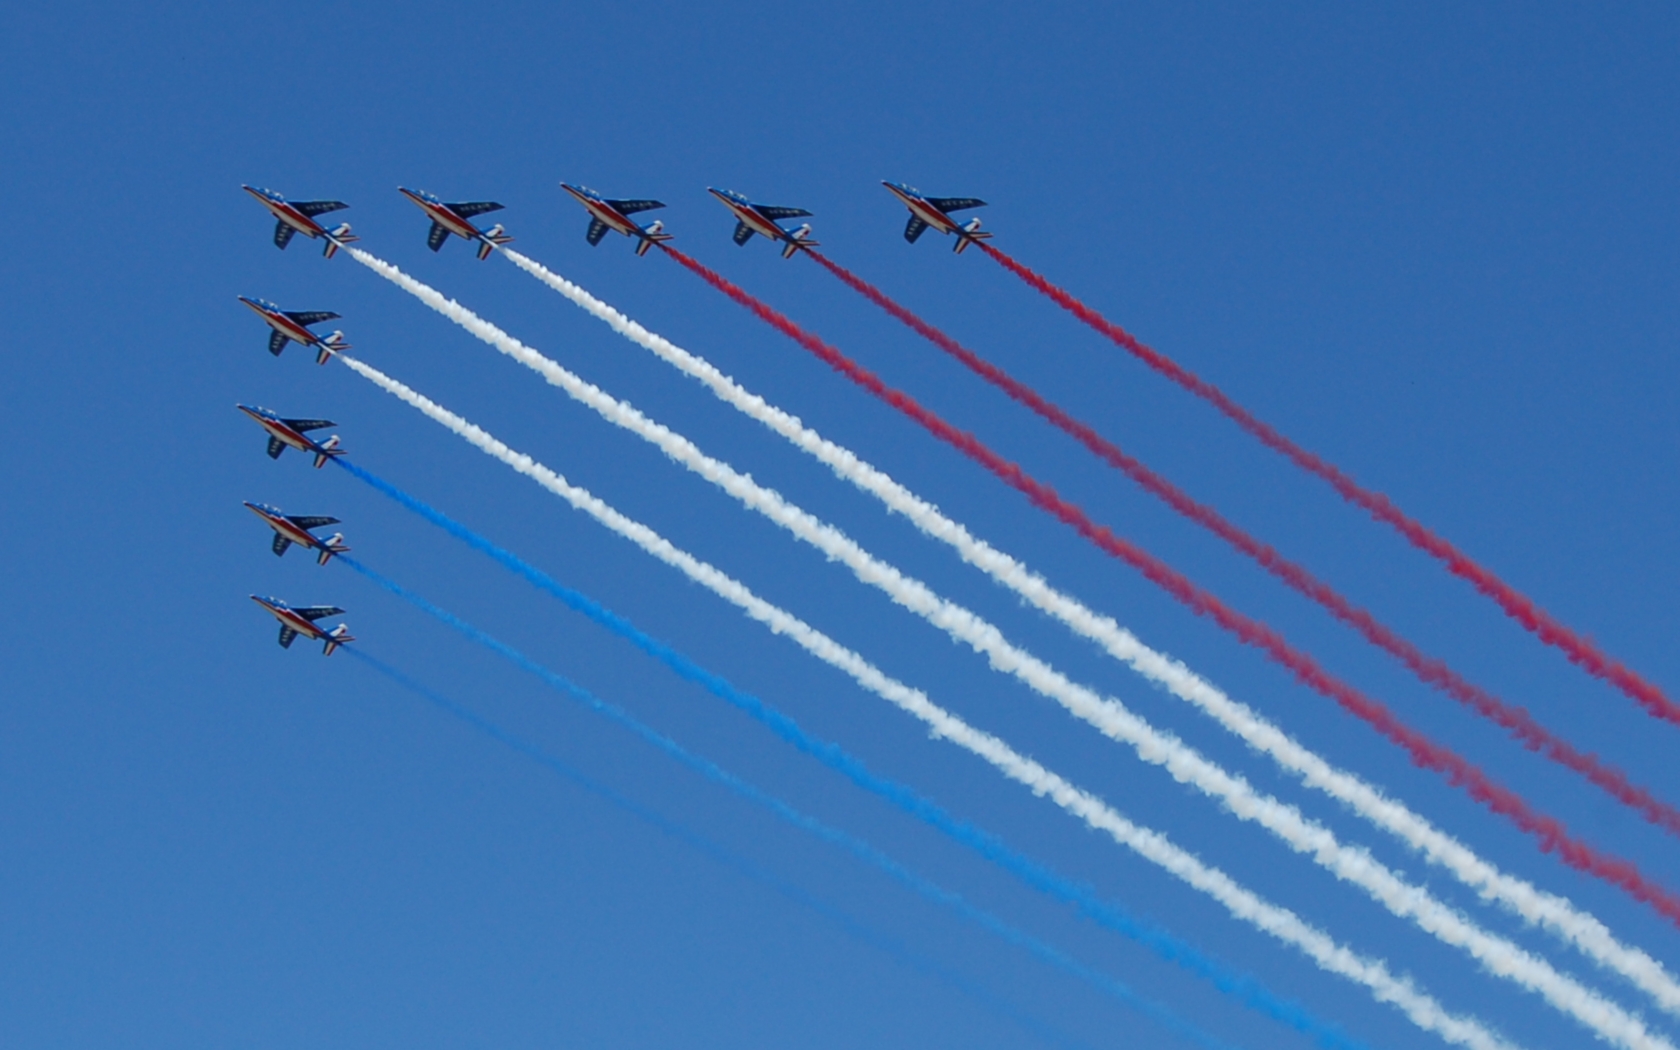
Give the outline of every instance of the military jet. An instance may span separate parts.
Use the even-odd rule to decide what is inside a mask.
[[[272,328],[268,348],[271,354],[279,357],[289,340],[314,349],[317,362],[324,365],[334,353],[352,348],[340,330],[323,337],[317,335],[307,326],[324,321],[338,319],[342,316],[330,311],[283,311],[276,304],[260,299],[238,296],[239,300],[264,320]]]
[[[948,213],[987,206],[985,201],[973,198],[951,198],[929,197],[905,184],[883,181],[883,185],[910,209],[911,216],[904,233],[905,239],[913,244],[929,226],[944,234],[956,234],[958,239],[954,247],[954,252],[961,253],[971,244],[992,237],[991,232],[979,232],[980,219],[976,217],[961,225]]]
[[[264,608],[280,622],[278,641],[283,648],[288,648],[299,634],[311,640],[324,641],[323,655],[330,656],[341,645],[355,640],[349,633],[347,625],[342,623],[330,630],[323,630],[314,621],[344,612],[337,606],[315,606],[293,607],[280,599],[252,594],[250,598]]]
[[[427,192],[399,187],[399,191],[425,212],[432,222],[427,239],[427,246],[436,253],[452,233],[466,240],[478,242],[477,257],[482,261],[498,246],[513,241],[503,231],[504,227],[498,224],[487,230],[480,230],[470,220],[473,216],[502,209],[504,205],[494,202],[467,202],[447,203]]]
[[[708,187],[708,191],[725,205],[738,220],[732,239],[736,244],[744,246],[756,232],[773,242],[784,241],[783,258],[789,258],[800,249],[816,247],[820,243],[810,239],[811,227],[808,222],[791,231],[780,226],[777,220],[813,215],[808,210],[796,208],[758,204],[735,192]]]
[[[282,556],[293,543],[318,551],[317,563],[324,566],[333,554],[348,552],[351,548],[343,543],[343,533],[337,533],[325,539],[316,536],[309,530],[340,523],[340,519],[328,516],[287,515],[277,508],[269,505],[245,501],[244,505],[271,527],[275,534],[271,547],[276,556]]]
[[[663,221],[656,221],[644,227],[628,218],[630,214],[665,207],[664,202],[648,199],[608,199],[586,187],[577,187],[561,182],[561,187],[589,211],[591,220],[586,233],[586,240],[592,246],[597,245],[609,230],[639,239],[635,251],[638,256],[645,255],[655,244],[672,239],[671,235],[662,233]]]
[[[306,435],[308,431],[334,426],[333,421],[317,419],[285,419],[266,408],[241,405],[235,406],[260,425],[269,434],[267,451],[270,458],[278,458],[288,446],[313,455],[315,467],[320,468],[331,458],[344,455],[344,450],[340,448],[338,435],[334,435],[324,442],[317,442]]]
[[[337,201],[311,201],[289,202],[283,195],[268,189],[244,185],[243,189],[264,205],[277,219],[273,243],[279,248],[284,250],[295,233],[301,233],[311,238],[325,238],[324,256],[331,259],[341,246],[360,239],[350,233],[351,227],[345,222],[330,231],[315,220],[315,216],[346,208],[347,204]]]

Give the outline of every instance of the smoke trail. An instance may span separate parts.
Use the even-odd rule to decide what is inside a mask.
[[[1471,762],[1406,725],[1390,709],[1331,675],[1305,653],[1292,647],[1278,631],[1234,610],[1149,553],[1092,521],[1082,510],[966,432],[960,430],[813,335],[804,331],[783,315],[683,253],[662,244],[667,254],[839,371],[993,473],[1106,552],[1127,563],[1198,615],[1206,616],[1245,643],[1260,649],[1303,683],[1367,722],[1391,741],[1405,749],[1414,764],[1439,773],[1487,808],[1535,838],[1544,852],[1555,852],[1565,863],[1619,887],[1680,927],[1680,900],[1644,876],[1634,863],[1601,851],[1570,834],[1560,820],[1538,812],[1514,792],[1498,784]]]
[[[1332,1024],[1318,1020],[1300,1005],[1277,997],[1248,975],[1234,972],[1163,930],[1098,897],[1092,889],[1061,876],[1006,846],[1001,840],[953,816],[909,788],[876,774],[840,747],[807,734],[792,718],[700,667],[585,596],[567,588],[422,503],[357,467],[353,472],[395,499],[519,571],[573,608],[635,644],[687,680],[695,682],[772,729],[785,740],[839,772],[857,784],[972,849],[1040,891],[1078,908],[1085,916],[1150,948],[1162,957],[1198,975],[1245,1004],[1313,1037],[1321,1046],[1364,1049]],[[347,564],[530,671],[546,678],[546,671],[508,647],[356,563]],[[1508,1046],[1489,1036],[1487,1046]]]
[[[1311,453],[1247,411],[1216,387],[1140,341],[1040,275],[992,246],[980,243],[981,249],[1018,277],[1177,385],[1206,401],[1262,443],[1330,484],[1343,498],[1367,511],[1373,518],[1396,529],[1410,544],[1442,562],[1451,572],[1497,603],[1511,618],[1587,672],[1612,684],[1654,716],[1680,725],[1680,707],[1656,687],[1547,613],[1544,609],[1450,543],[1401,511],[1386,495],[1364,487],[1329,462]]]
[[[464,634],[510,660],[585,707],[602,714],[679,761],[797,827],[872,864],[908,888],[1120,1001],[1170,1030],[1212,1050],[1236,1049],[1195,1026],[1163,1005],[1143,997],[1122,982],[1081,963],[1042,940],[969,903],[965,898],[914,873],[869,843],[811,817],[687,749],[615,706],[359,563],[351,567]],[[344,649],[452,716],[558,773],[564,778],[751,879],[834,922],[859,939],[949,983],[1030,1030],[1064,1044],[1074,1042],[1047,1023],[997,997],[931,959],[920,956],[903,943],[875,931],[768,870],[615,791],[481,715],[441,695],[357,647]]]
[[[965,528],[849,450],[829,441],[788,413],[742,388],[710,363],[654,333],[541,264],[511,250],[503,250],[510,260],[627,338],[706,385],[717,397],[763,424],[908,519],[929,536],[951,545],[960,556],[1079,634],[1094,641],[1142,675],[1214,717],[1220,724],[1315,788],[1324,791],[1444,867],[1483,896],[1571,942],[1600,965],[1621,974],[1671,1012],[1680,1013],[1680,986],[1659,963],[1641,950],[1619,943],[1604,924],[1568,901],[1503,872],[1424,819],[1354,775],[1335,768],[1246,706],[1232,699],[1182,665],[1149,648],[1111,618],[1097,614],[1009,557],[969,534]],[[390,390],[402,398],[412,393],[394,382]],[[435,418],[451,427],[452,416]]]
[[[1375,645],[1399,659],[1417,677],[1505,729],[1524,746],[1580,774],[1663,830],[1680,835],[1680,810],[1627,780],[1626,775],[1543,728],[1525,708],[1507,703],[1464,678],[1444,662],[1428,655],[1312,574],[1229,521],[1211,507],[1201,504],[1095,431],[995,365],[991,364],[848,270],[813,249],[806,253],[832,274],[1018,402],[1064,432],[1185,517],[1201,525],[1293,589],[1320,605]]]
[[[1662,1047],[1637,1019],[1509,941],[1491,935],[1416,886],[1405,883],[1365,851],[1341,845],[1329,830],[1306,820],[1297,810],[1262,794],[1170,736],[1158,732],[1116,702],[1104,700],[1005,642],[994,627],[941,599],[851,545],[849,551],[831,550],[858,568],[861,578],[871,571],[889,593],[912,609],[926,607],[925,616],[990,657],[994,665],[1008,670],[1118,740],[1131,745],[1142,760],[1162,765],[1178,780],[1189,783],[1221,802],[1235,816],[1261,824],[1287,845],[1361,888],[1392,912],[1473,956],[1490,972],[1521,984],[1606,1037],[1627,1046]],[[1104,809],[1104,830],[1111,830],[1119,816],[1041,767],[1029,767],[1001,741],[972,729],[919,693],[891,679],[865,661],[710,566],[683,555],[695,567],[687,573],[748,612],[927,723],[932,730],[981,754],[991,753],[998,768],[1042,794],[1058,787]],[[559,584],[445,517],[438,522],[552,593]],[[575,505],[586,507],[601,501],[556,477],[558,490]],[[416,405],[425,399],[384,376],[382,386]],[[376,382],[375,371],[357,360],[351,367]],[[482,431],[453,416],[456,432]],[[672,547],[656,533],[645,549]],[[368,478],[400,501],[407,498],[387,484]],[[1157,862],[1181,863],[1176,847]],[[346,462],[345,468],[360,474],[360,468]],[[615,511],[604,522],[621,520]],[[440,408],[436,418],[450,415]]]

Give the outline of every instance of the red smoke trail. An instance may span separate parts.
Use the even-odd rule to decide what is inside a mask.
[[[1331,484],[1342,497],[1400,532],[1410,543],[1444,563],[1450,572],[1466,580],[1544,642],[1561,650],[1573,664],[1614,685],[1654,716],[1680,725],[1680,707],[1656,687],[1554,618],[1534,602],[1445,540],[1400,510],[1387,496],[1363,487],[1338,468],[1301,447],[1247,411],[1216,387],[1141,342],[1038,274],[985,242],[976,242],[983,251],[1017,276],[1173,382],[1214,405],[1218,410],[1265,445]]]
[[[1309,572],[1187,494],[1056,405],[923,320],[867,282],[812,249],[807,254],[841,280],[1008,395],[1072,437],[1182,515],[1203,526],[1288,585],[1357,630],[1368,641],[1398,658],[1423,682],[1441,690],[1507,730],[1520,743],[1578,773],[1664,830],[1680,835],[1680,810],[1631,783],[1624,773],[1579,750],[1537,723],[1526,709],[1506,702],[1468,681],[1442,661],[1429,656]]]
[[[1291,672],[1296,679],[1361,718],[1406,751],[1415,765],[1437,772],[1480,803],[1535,838],[1543,852],[1555,853],[1568,865],[1618,886],[1680,927],[1680,899],[1646,878],[1632,862],[1608,855],[1572,836],[1558,819],[1537,812],[1517,794],[1500,785],[1469,761],[1405,725],[1385,706],[1329,674],[1308,655],[1292,647],[1277,631],[1230,608],[1163,562],[1093,521],[1080,509],[969,434],[958,429],[794,322],[684,253],[661,244],[672,258],[847,377],[989,470],[1108,553],[1126,562],[1198,615],[1207,616],[1247,644],[1255,646]]]

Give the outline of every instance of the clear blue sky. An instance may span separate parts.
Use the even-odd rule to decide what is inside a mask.
[[[369,650],[610,784],[1097,1046],[1181,1046],[1123,1009],[704,782],[341,568],[268,553],[269,533],[239,505],[342,517],[348,541],[370,563],[820,817],[1248,1047],[1305,1047],[1300,1038],[1054,904],[862,793],[708,696],[338,471],[270,461],[235,401],[328,418],[366,466],[514,549],[880,768],[1384,1048],[1441,1044],[951,747],[337,365],[265,353],[266,329],[234,300],[333,310],[361,357],[438,398],[1351,944],[1531,1047],[1581,1046],[1589,1036],[1146,766],[373,275],[306,242],[271,246],[272,221],[237,187],[340,199],[369,247],[845,529],[1044,656],[1123,700],[1527,945],[1642,1010],[1638,996],[1545,937],[1516,927],[502,260],[426,251],[421,215],[394,191],[418,185],[448,199],[495,199],[518,246],[766,395],[919,490],[979,532],[1547,890],[1569,894],[1621,934],[1680,967],[1680,934],[1616,892],[1539,855],[1526,840],[661,257],[583,243],[585,217],[557,181],[656,198],[678,243],[1017,459],[1104,520],[1213,588],[1606,846],[1680,885],[1680,847],[1427,689],[805,261],[736,247],[709,184],[813,211],[833,255],[1346,591],[1432,651],[1675,801],[1680,735],[1572,668],[1398,541],[973,252],[902,242],[903,210],[877,184],[980,197],[1001,244],[1309,445],[1387,493],[1670,691],[1680,690],[1680,17],[1670,5],[21,5],[0,13],[0,197],[7,368],[0,380],[0,1042],[16,1047],[1042,1046],[964,996],[421,704],[351,660],[274,645],[274,625],[244,597],[335,603]]]

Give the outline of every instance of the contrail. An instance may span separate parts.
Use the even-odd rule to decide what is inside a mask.
[[[1083,964],[1048,943],[1008,923],[916,873],[866,841],[820,821],[685,748],[634,717],[381,574],[359,563],[350,567],[482,645],[508,659],[583,706],[605,716],[695,771],[794,825],[872,865],[911,890],[1094,987],[1163,1026],[1211,1050],[1236,1050],[1161,1004],[1141,996],[1123,982]],[[354,656],[452,716],[547,767],[573,783],[743,875],[830,920],[863,941],[941,979],[1034,1032],[1065,1044],[1073,1042],[1042,1020],[980,988],[958,974],[868,926],[759,865],[587,776],[561,759],[468,708],[445,697],[359,648],[346,647]]]
[[[1149,679],[1214,717],[1220,724],[1311,786],[1327,793],[1449,871],[1480,894],[1577,946],[1598,964],[1623,976],[1669,1011],[1680,1014],[1680,985],[1647,953],[1620,943],[1604,924],[1563,897],[1541,891],[1528,882],[1505,873],[1403,805],[1351,773],[1336,768],[1254,712],[1174,660],[1151,649],[1110,617],[1102,616],[1047,583],[1016,560],[972,536],[966,528],[846,448],[829,441],[795,417],[740,386],[707,361],[652,332],[572,282],[519,253],[503,249],[510,260],[630,340],[707,386],[717,397],[760,422],[912,522],[927,535],[950,545],[962,558]]]
[[[1535,838],[1544,852],[1556,852],[1567,864],[1617,886],[1680,926],[1680,901],[1660,885],[1646,878],[1633,862],[1608,854],[1571,835],[1560,820],[1534,810],[1522,797],[1492,780],[1486,773],[1456,753],[1406,725],[1390,709],[1324,670],[1311,656],[1289,644],[1277,630],[1236,611],[1151,554],[1092,521],[1085,512],[966,432],[959,430],[902,391],[891,388],[871,372],[715,272],[667,245],[661,245],[665,252],[720,291],[919,424],[1068,524],[1100,549],[1127,563],[1192,611],[1208,617],[1242,641],[1261,650],[1305,684],[1367,722],[1406,751],[1416,765],[1436,771],[1473,798]]]
[[[1185,517],[1208,530],[1281,581],[1359,632],[1365,639],[1400,660],[1421,681],[1441,691],[1500,726],[1524,746],[1580,774],[1655,825],[1672,834],[1680,834],[1680,810],[1629,781],[1625,773],[1580,750],[1540,725],[1525,708],[1510,704],[1464,678],[1443,661],[1430,656],[1301,566],[1249,534],[1208,505],[1202,504],[1039,393],[965,347],[852,272],[813,249],[806,253],[833,275],[1009,396],[1070,436]]]
[[[345,359],[351,368],[527,476],[757,619],[776,633],[786,635],[812,654],[852,676],[861,685],[923,721],[936,736],[951,740],[1121,843],[1219,901],[1235,915],[1305,952],[1323,967],[1368,986],[1380,1001],[1394,1002],[1420,1026],[1467,1045],[1495,1038],[1476,1023],[1451,1017],[1429,997],[1388,973],[1382,962],[1360,958],[1285,909],[1265,901],[1156,833],[1134,825],[1111,807],[1009,748],[1003,741],[974,729],[915,690],[889,677],[862,658],[785,611],[761,599],[737,581],[674,546],[647,527],[629,519],[529,457],[512,450],[486,432],[359,361]],[[544,574],[425,505],[386,485],[381,490],[571,604],[576,597]],[[1368,855],[1358,852],[1358,862],[1368,861]]]
[[[1089,918],[1148,947],[1162,957],[1206,979],[1245,1004],[1307,1034],[1324,1046],[1363,1050],[1363,1046],[1328,1022],[1320,1021],[1303,1007],[1274,995],[1251,976],[1233,971],[1166,931],[1097,896],[1094,890],[1060,875],[1012,849],[996,837],[952,815],[908,787],[871,772],[865,764],[835,744],[811,736],[790,717],[699,666],[584,595],[566,588],[542,572],[401,490],[354,465],[345,464],[356,476],[511,568],[576,610],[655,657],[684,679],[692,681],[756,719],[803,752],[810,754],[857,784],[977,852],[1035,888],[1077,908]],[[469,627],[458,626],[451,615],[439,609],[433,613],[508,658],[523,661],[518,652]],[[348,563],[409,600],[425,602],[358,564]],[[526,660],[522,665],[542,677],[547,670]],[[650,729],[650,743],[665,739]],[[604,701],[601,713],[611,715]]]
[[[1405,513],[1388,496],[1362,486],[1339,468],[1299,445],[1246,410],[1218,388],[1143,343],[1059,287],[996,248],[983,243],[980,248],[1014,274],[1160,374],[1209,403],[1260,442],[1331,485],[1340,496],[1396,530],[1415,547],[1442,562],[1451,573],[1469,582],[1478,591],[1493,600],[1511,617],[1545,643],[1562,651],[1571,662],[1616,687],[1654,716],[1680,725],[1680,707],[1655,686],[1598,648],[1485,567]]]

